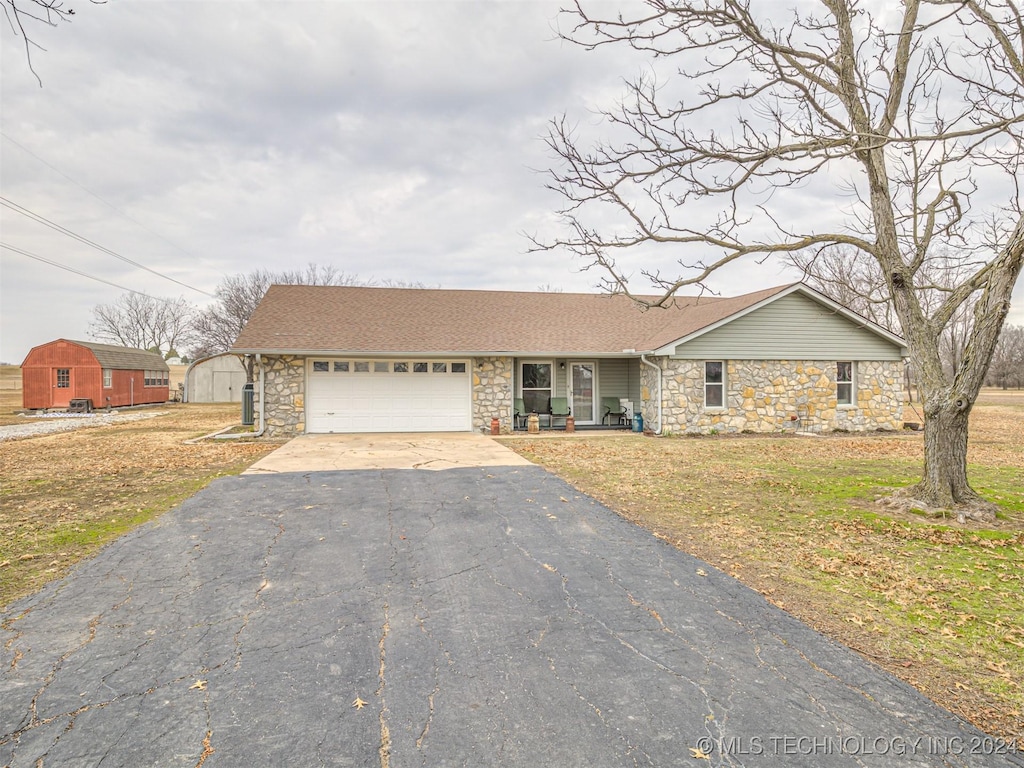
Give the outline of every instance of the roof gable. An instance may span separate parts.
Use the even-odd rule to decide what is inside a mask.
[[[788,356],[809,359],[832,359],[837,355],[860,359],[898,359],[907,355],[906,344],[904,340],[802,283],[797,283],[660,347],[656,353],[692,357],[705,357],[714,350],[714,354],[731,359],[774,359]]]

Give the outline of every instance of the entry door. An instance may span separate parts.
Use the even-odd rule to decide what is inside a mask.
[[[52,371],[53,380],[52,378],[52,407],[68,407],[72,398],[72,368],[54,368]]]
[[[595,364],[591,362],[583,363],[571,363],[570,385],[571,403],[571,411],[577,424],[596,424],[595,391]]]

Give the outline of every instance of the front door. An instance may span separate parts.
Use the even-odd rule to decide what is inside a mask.
[[[582,363],[576,362],[571,364],[570,383],[570,393],[571,399],[570,408],[576,424],[595,424],[597,421],[594,396],[595,392],[595,364],[591,362]]]
[[[52,378],[52,407],[68,407],[72,398],[72,369],[68,368],[54,368],[52,371],[53,380]]]

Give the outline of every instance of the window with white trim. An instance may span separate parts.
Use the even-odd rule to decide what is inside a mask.
[[[855,405],[855,376],[854,363],[851,361],[841,361],[837,363],[836,381],[837,405]]]
[[[705,401],[705,408],[725,408],[725,368],[724,361],[706,361],[704,365],[705,373],[704,379]]]
[[[103,388],[112,388],[112,369],[105,368],[102,369],[103,383]]]
[[[548,413],[550,409],[550,401],[553,394],[552,362],[527,362],[520,362],[520,390],[525,406],[526,413]]]

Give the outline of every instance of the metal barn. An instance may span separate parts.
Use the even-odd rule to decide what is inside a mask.
[[[229,353],[221,353],[194,361],[186,370],[184,385],[184,400],[191,403],[241,402],[243,387],[246,382],[246,370],[241,356]]]

